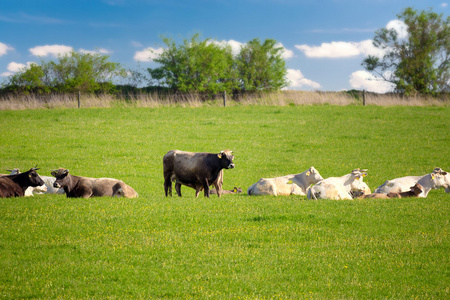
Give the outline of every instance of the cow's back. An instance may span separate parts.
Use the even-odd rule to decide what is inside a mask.
[[[19,197],[24,196],[24,192],[22,188],[16,183],[7,177],[1,177],[0,180],[0,197],[4,198],[15,197]]]
[[[308,199],[312,199],[314,200],[321,199],[340,200],[347,199],[351,200],[352,198],[348,191],[346,189],[343,184],[334,180],[323,180],[318,183],[310,188],[307,193]]]
[[[404,176],[406,177],[402,177],[390,180],[386,180],[383,184],[376,188],[374,192],[377,193],[384,193],[386,194],[391,192],[396,193],[404,192],[409,190],[411,186],[412,186],[418,182],[423,176]]]
[[[97,178],[93,179],[89,178],[89,180],[92,180],[92,196],[113,196],[113,188],[119,181],[120,180],[109,178]]]

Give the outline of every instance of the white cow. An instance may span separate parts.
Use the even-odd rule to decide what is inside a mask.
[[[321,199],[329,199],[334,200],[349,199],[349,200],[353,199],[351,192],[356,191],[361,191],[366,192],[366,190],[370,190],[367,185],[363,181],[363,177],[367,175],[366,170],[355,169],[349,174],[339,177],[330,177],[322,180],[307,190],[307,197],[314,200]]]
[[[297,174],[292,174],[274,178],[262,178],[256,183],[249,187],[247,191],[248,195],[272,195],[276,196],[301,195],[306,195],[306,190],[310,185],[315,183],[323,179],[319,173],[314,167],[310,167],[307,171]]]
[[[408,176],[385,181],[385,182],[375,190],[375,193],[396,193],[405,192],[409,191],[411,186],[413,186],[417,183],[421,184],[423,188],[423,192],[417,197],[423,198],[427,197],[428,194],[431,189],[436,189],[444,187],[447,193],[450,193],[450,179],[448,174],[440,168],[435,168],[432,173],[420,176]]]
[[[54,181],[55,183],[56,178],[48,176],[45,176],[39,175],[42,180],[44,181],[44,185],[35,187],[29,187],[25,190],[24,195],[26,197],[34,196],[36,194],[63,194],[65,193],[63,189],[53,187]],[[11,172],[10,175],[19,174],[20,172],[21,171],[17,168],[12,169],[14,170],[6,170]]]

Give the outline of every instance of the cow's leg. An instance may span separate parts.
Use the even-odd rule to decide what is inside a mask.
[[[209,183],[207,178],[206,177],[203,183],[204,191],[204,196],[209,198]]]
[[[170,176],[165,176],[164,186],[165,192],[165,196],[167,197],[168,195],[172,196],[172,182]]]
[[[216,181],[214,184],[214,185],[216,189],[218,197],[221,197],[222,191],[222,185],[217,183]]]
[[[181,194],[181,185],[177,180],[175,184],[175,189],[179,197],[183,196]]]
[[[201,190],[200,186],[199,188],[198,186],[196,189],[196,196],[195,194],[196,198],[197,198]]]

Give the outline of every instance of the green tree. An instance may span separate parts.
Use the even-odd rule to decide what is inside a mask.
[[[126,76],[126,72],[118,63],[108,62],[109,56],[96,53],[80,53],[73,51],[71,53],[58,56],[57,61],[41,61],[41,64],[31,64],[29,68],[25,68],[10,77],[6,85],[17,91],[42,92],[100,92],[109,92],[115,87],[112,83],[115,77],[122,77]]]
[[[50,87],[47,85],[48,81],[48,71],[46,66],[33,63],[26,67],[22,68],[19,72],[9,77],[7,82],[5,85],[9,90],[14,91],[18,91],[28,93],[45,93],[50,91]]]
[[[253,39],[243,46],[237,58],[237,63],[238,75],[240,82],[240,88],[242,92],[275,91],[287,86],[286,74],[287,72],[284,59],[282,58],[283,48],[277,46],[277,42],[272,39],[266,39],[262,45],[259,39]]]
[[[233,58],[230,46],[223,46],[210,39],[200,40],[199,34],[195,34],[189,40],[185,39],[181,45],[177,45],[174,40],[166,37],[161,37],[166,47],[164,51],[158,58],[153,60],[161,65],[156,68],[149,68],[148,71],[152,79],[156,79],[162,84],[176,91],[214,94],[225,91],[231,91],[236,83],[233,79]]]
[[[423,11],[419,12],[409,7],[396,17],[405,23],[408,33],[406,37],[399,36],[396,30],[383,28],[376,31],[373,43],[375,47],[384,50],[384,54],[382,58],[375,56],[368,56],[362,63],[365,69],[380,76],[386,81],[395,84],[397,92],[409,95],[418,93],[423,94],[435,94],[441,92],[448,91],[450,81],[449,68],[450,29],[449,24],[450,18],[443,19],[443,16],[430,11]]]

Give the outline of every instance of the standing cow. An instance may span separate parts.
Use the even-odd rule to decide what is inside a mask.
[[[44,183],[35,170],[39,170],[39,168],[31,168],[29,171],[17,174],[4,176],[0,177],[0,197],[11,197],[24,196],[26,191],[29,186],[33,187],[42,186]]]
[[[165,196],[172,195],[172,181],[176,181],[175,188],[177,193],[181,198],[181,184],[196,189],[196,198],[203,188],[205,197],[209,197],[209,186],[214,184],[219,198],[222,193],[222,180],[216,180],[222,177],[221,172],[224,169],[231,169],[235,167],[233,161],[234,157],[231,150],[223,151],[217,154],[211,153],[202,153],[188,152],[177,150],[170,150],[163,158],[164,182]]]
[[[93,178],[77,176],[69,174],[69,170],[61,168],[60,169],[52,171],[52,175],[56,178],[54,185],[55,188],[63,188],[67,196],[73,198],[87,198],[99,196],[122,196],[128,198],[136,198],[138,195],[133,188],[129,186],[122,181],[117,179],[107,178]]]

